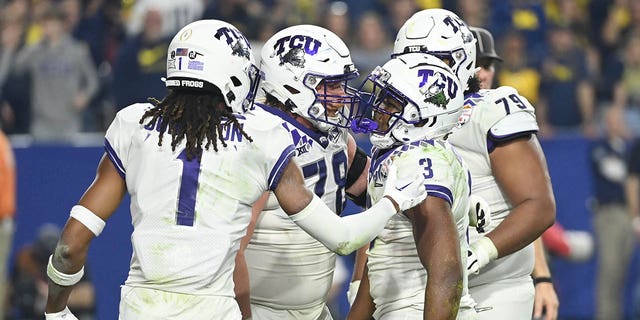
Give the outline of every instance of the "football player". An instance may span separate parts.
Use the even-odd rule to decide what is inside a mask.
[[[348,316],[350,320],[385,319],[477,319],[473,301],[468,293],[466,264],[468,244],[470,173],[449,143],[443,140],[457,124],[463,104],[463,88],[457,77],[445,63],[433,56],[421,53],[410,53],[392,59],[372,72],[362,86],[374,88],[364,103],[368,109],[361,109],[356,129],[371,133],[370,139],[374,147],[372,153],[372,168],[369,175],[368,194],[374,204],[382,199],[383,189],[393,174],[387,170],[392,165],[397,167],[398,184],[409,183],[416,171],[428,194],[427,198],[414,208],[392,218],[371,245],[364,276]]]
[[[535,261],[533,270],[531,274],[534,280],[535,296],[533,314],[534,319],[554,320],[557,319],[559,301],[555,289],[551,280],[551,272],[546,259],[545,247],[543,243],[543,236],[534,241],[534,249]],[[477,68],[476,76],[480,83],[480,88],[485,89],[491,89],[493,85],[495,73],[495,63],[502,61],[502,58],[497,54],[492,34],[487,29],[476,27],[469,27],[471,31],[476,39],[476,56]],[[547,235],[553,227],[562,228],[557,223],[545,232]]]
[[[535,135],[538,130],[533,106],[512,87],[504,87],[478,91],[478,81],[475,77],[475,38],[464,22],[452,12],[442,9],[429,9],[418,12],[408,19],[398,33],[394,46],[394,54],[401,55],[410,52],[425,52],[434,54],[450,65],[466,88],[465,106],[461,120],[462,124],[448,139],[456,148],[469,167],[472,177],[472,196],[480,200],[471,206],[487,202],[490,220],[479,218],[477,226],[469,231],[470,246],[467,267],[469,273],[469,288],[481,319],[502,320],[531,318],[534,301],[534,288],[531,276],[534,264],[534,242],[555,221],[555,201],[544,154]]]
[[[347,197],[360,206],[365,206],[366,181],[370,160],[363,150],[357,147],[354,139],[348,131],[352,111],[358,102],[357,90],[348,86],[348,81],[358,77],[358,73],[352,61],[349,50],[343,41],[331,31],[315,25],[296,25],[277,32],[262,47],[260,68],[264,77],[259,88],[262,103],[256,103],[256,108],[282,118],[292,137],[288,139],[295,147],[294,159],[302,170],[306,186],[339,216],[344,208]],[[254,320],[292,318],[302,320],[333,319],[326,304],[336,262],[336,255],[289,219],[286,213],[278,204],[273,193],[268,193],[253,209],[255,218],[247,235],[248,246],[244,252],[251,286],[239,281],[238,297],[245,317],[251,314]],[[241,250],[236,268],[240,271],[245,267]],[[241,299],[245,298],[250,291],[250,311]],[[288,245],[294,240],[295,246]]]

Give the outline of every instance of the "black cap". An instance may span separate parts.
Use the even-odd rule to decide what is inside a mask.
[[[476,44],[476,60],[483,58],[487,58],[494,59],[500,61],[504,60],[496,53],[495,49],[494,40],[492,34],[487,30],[483,28],[477,27],[469,27],[470,30],[474,35],[477,41]]]

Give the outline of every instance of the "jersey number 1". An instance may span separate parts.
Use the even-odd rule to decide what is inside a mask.
[[[177,160],[180,160],[183,164],[180,187],[178,195],[178,202],[176,214],[176,222],[178,225],[189,226],[194,226],[195,212],[196,196],[198,188],[198,182],[200,171],[200,164],[201,154],[196,158],[188,160],[186,154],[186,150],[183,150],[178,156]]]

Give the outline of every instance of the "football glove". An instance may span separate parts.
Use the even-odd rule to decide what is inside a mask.
[[[423,182],[421,179],[414,179],[409,183],[398,187],[397,172],[397,167],[392,164],[387,167],[387,176],[383,196],[389,196],[398,204],[400,211],[405,211],[421,203],[427,196],[427,192]]]
[[[490,262],[496,259],[498,255],[497,249],[493,243],[488,237],[482,237],[470,245],[467,254],[467,269],[470,274],[475,274],[479,273],[479,270],[485,266]]]
[[[469,225],[476,228],[478,233],[483,233],[486,231],[486,227],[490,225],[491,221],[491,212],[488,204],[481,196],[471,195],[469,198],[470,205],[468,213],[469,217]]]

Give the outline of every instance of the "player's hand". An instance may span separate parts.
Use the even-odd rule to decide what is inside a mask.
[[[467,266],[468,274],[477,274],[479,271],[479,260],[477,256],[474,251],[469,248],[467,251]]]
[[[387,167],[387,177],[383,194],[383,196],[390,197],[397,205],[399,209],[399,212],[407,210],[421,203],[427,196],[427,192],[422,180],[420,179],[414,179],[410,182],[404,182],[400,183],[397,178],[397,167],[392,164]]]
[[[68,307],[65,307],[65,309],[61,311],[53,313],[46,313],[45,311],[45,319],[48,320],[79,320],[76,316],[72,314]]]
[[[476,228],[479,233],[483,233],[486,231],[486,227],[491,224],[491,212],[488,204],[481,196],[471,195],[469,198],[470,205],[468,213],[469,217],[469,225]]]
[[[476,274],[485,266],[490,262],[496,259],[498,255],[497,249],[493,243],[488,237],[482,237],[477,241],[471,244],[467,252],[467,269],[469,274]]]
[[[548,320],[557,320],[558,313],[559,301],[556,293],[552,283],[548,282],[540,282],[535,285],[535,296],[533,314],[533,319]]]

